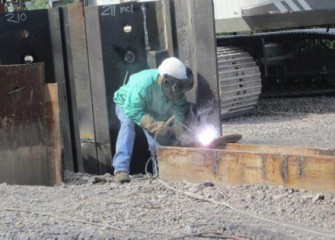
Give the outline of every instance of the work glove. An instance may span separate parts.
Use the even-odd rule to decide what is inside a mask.
[[[148,114],[146,114],[142,119],[140,125],[141,127],[145,129],[150,133],[156,136],[161,135],[166,135],[169,130],[171,125],[175,118],[175,116],[173,116],[166,121],[158,121],[154,119]]]

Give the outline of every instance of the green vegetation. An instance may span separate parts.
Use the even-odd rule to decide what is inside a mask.
[[[304,40],[306,41],[302,44],[301,49],[303,51],[324,50],[328,50],[330,49],[334,50],[335,48],[335,42],[334,40],[324,39],[310,39],[308,40]]]
[[[45,9],[49,8],[48,7],[48,0],[31,0],[31,8],[29,10]]]
[[[30,6],[26,8],[29,10],[32,10],[45,9],[49,8],[49,4],[48,0],[29,0],[31,1],[26,1],[27,4],[27,2],[31,3],[29,5]],[[66,5],[74,2],[74,0],[62,0],[58,1],[54,1],[53,3],[53,7],[58,7]],[[28,3],[27,5],[28,6]]]
[[[54,3],[54,7],[59,7],[64,6],[68,4],[74,3],[74,0],[63,0],[55,2]],[[79,2],[78,0],[77,2]]]

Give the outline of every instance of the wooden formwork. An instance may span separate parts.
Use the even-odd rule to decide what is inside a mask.
[[[187,180],[193,182],[211,181],[220,184],[261,184],[283,186],[288,188],[303,189],[320,192],[335,192],[335,149],[329,149],[308,148],[300,147],[292,147],[261,145],[235,144],[227,144],[224,149],[189,148],[167,147],[158,147],[157,153],[159,164],[160,178],[167,180]]]

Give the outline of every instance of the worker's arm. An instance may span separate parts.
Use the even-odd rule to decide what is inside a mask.
[[[134,86],[129,89],[124,102],[123,107],[125,114],[137,124],[145,129],[150,133],[157,135],[162,135],[166,134],[168,126],[166,122],[158,121],[144,111],[146,105],[148,100],[148,95],[150,94],[148,90],[149,86]]]
[[[125,114],[138,125],[140,125],[141,121],[145,115],[144,108],[145,108],[146,100],[146,89],[147,88],[143,87],[142,88],[138,87],[139,88],[133,88],[129,89],[124,102],[123,107]]]

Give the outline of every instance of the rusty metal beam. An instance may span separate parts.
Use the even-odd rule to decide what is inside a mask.
[[[325,149],[305,148],[256,145],[229,144],[225,149],[189,148],[165,147],[161,147],[157,148],[157,155],[159,163],[160,177],[167,180],[187,180],[192,182],[211,181],[220,184],[261,184],[283,186],[288,188],[303,189],[325,192],[335,192],[335,160],[334,149],[325,150]]]
[[[74,161],[74,139],[72,135],[73,132],[71,124],[70,111],[69,101],[70,97],[67,91],[66,74],[64,67],[64,48],[62,42],[62,37],[60,19],[59,8],[48,9],[48,18],[49,26],[50,42],[52,53],[52,63],[49,67],[54,70],[54,77],[53,75],[54,82],[58,84],[58,99],[60,110],[60,125],[62,134],[63,148],[63,160],[65,169],[72,171],[76,170],[75,169],[73,159]],[[46,82],[48,83],[52,82],[47,78],[51,77],[46,73]],[[33,10],[28,12],[34,12]],[[46,68],[47,66],[46,62],[45,64]]]
[[[68,72],[68,85],[70,94],[68,99],[71,99],[71,109],[70,114],[73,120],[73,130],[75,150],[74,154],[75,158],[76,167],[79,172],[91,172],[98,173],[97,167],[98,169],[97,143],[95,137],[95,132],[92,95],[88,60],[87,43],[85,28],[84,10],[82,2],[75,4],[70,4],[62,8],[63,15],[64,34],[66,46],[66,57]]]
[[[85,21],[85,26],[88,52],[89,68],[91,83],[91,92],[93,108],[93,116],[95,116],[94,122],[95,134],[95,141],[98,147],[97,150],[97,163],[94,158],[92,161],[87,161],[87,166],[84,167],[86,172],[100,174],[106,173],[110,167],[112,157],[110,136],[109,129],[108,107],[107,96],[106,83],[104,71],[103,50],[101,40],[101,32],[102,32],[99,20],[100,13],[98,7],[87,7],[84,9]]]

